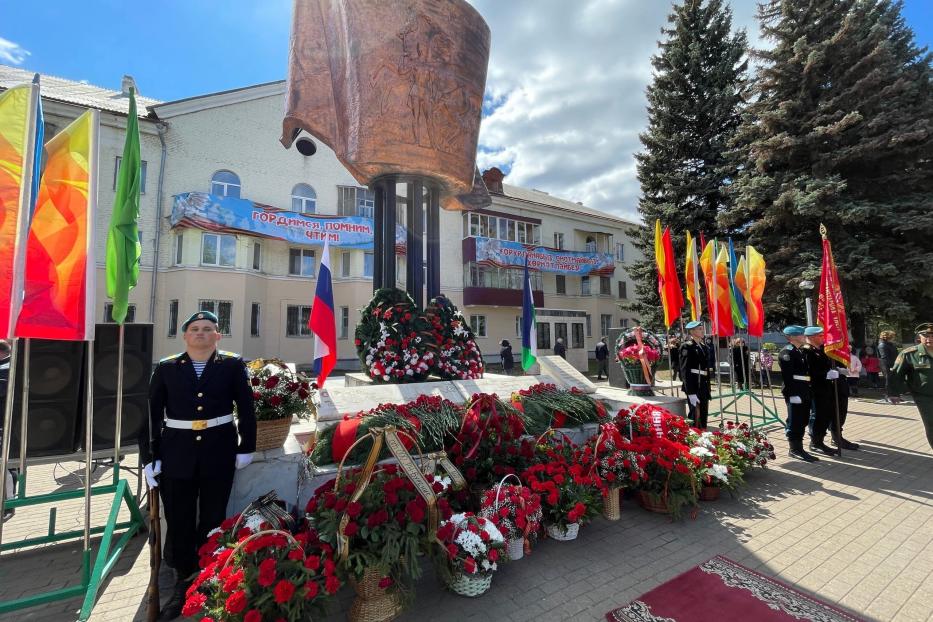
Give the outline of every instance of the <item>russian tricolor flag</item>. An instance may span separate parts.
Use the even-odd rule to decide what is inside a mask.
[[[318,387],[322,389],[330,371],[334,368],[337,358],[337,344],[332,281],[329,256],[329,244],[326,238],[324,246],[312,309],[309,321],[309,329],[314,335],[314,351],[313,368],[318,375],[317,380]]]

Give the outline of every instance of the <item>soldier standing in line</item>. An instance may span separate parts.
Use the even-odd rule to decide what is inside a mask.
[[[907,391],[911,393],[919,411],[930,447],[933,448],[933,323],[923,323],[915,329],[920,340],[918,344],[904,349],[899,353],[892,370],[892,378],[896,391]]]
[[[804,345],[804,328],[797,325],[786,326],[782,331],[789,343],[779,354],[779,365],[783,380],[782,392],[784,396],[788,412],[785,433],[790,449],[789,456],[809,462],[815,462],[819,459],[806,452],[803,447],[803,436],[810,416],[811,400],[810,374],[805,356],[801,349]]]
[[[177,582],[171,599],[162,610],[159,620],[173,620],[181,614],[187,588],[198,569],[198,549],[205,540],[208,532],[219,526],[226,516],[226,508],[232,488],[235,470],[249,465],[255,448],[256,426],[252,391],[243,359],[237,354],[217,350],[216,346],[221,337],[218,331],[218,318],[212,312],[202,311],[192,315],[181,326],[187,351],[160,360],[150,380],[148,423],[140,433],[140,454],[150,491],[159,488],[167,523],[166,543],[176,571]],[[235,403],[238,421],[234,424],[233,407]]]
[[[708,348],[704,342],[704,328],[701,321],[691,321],[685,325],[689,333],[687,339],[681,344],[679,354],[680,375],[683,383],[683,390],[687,394],[689,410],[688,416],[693,426],[702,430],[707,427],[708,405],[711,398],[711,390]]]
[[[805,354],[810,375],[813,400],[809,419],[810,449],[819,451],[830,456],[837,455],[838,451],[825,444],[825,435],[829,428],[831,420],[835,418],[837,390],[835,384],[840,375],[823,349],[824,336],[822,327],[816,326],[809,326],[805,329],[806,343],[801,349]]]

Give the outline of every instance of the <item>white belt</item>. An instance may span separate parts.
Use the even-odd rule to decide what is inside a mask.
[[[691,368],[690,372],[702,376],[707,376],[708,372],[704,370],[692,369]]]
[[[794,380],[808,381],[808,383],[811,379],[810,376],[802,375],[794,375],[792,376]]]
[[[221,425],[233,422],[234,418],[232,414],[227,415],[206,420],[196,420],[192,421],[186,420],[181,420],[166,418],[165,423],[166,427],[171,428],[179,429],[202,430]]]

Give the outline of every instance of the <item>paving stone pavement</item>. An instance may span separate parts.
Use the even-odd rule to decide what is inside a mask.
[[[529,557],[501,567],[488,594],[471,600],[444,591],[430,569],[420,581],[415,605],[399,619],[407,621],[454,620],[601,620],[605,613],[719,553],[871,621],[933,621],[933,457],[915,406],[851,401],[846,437],[862,444],[862,450],[810,464],[788,459],[783,433],[775,429],[770,435],[779,457],[768,468],[751,474],[740,496],[702,504],[698,518],[676,523],[638,508],[633,500],[624,501],[621,521],[597,520],[582,529],[574,542],[541,541]],[[0,557],[0,601],[77,581],[81,547],[79,543],[45,547]],[[143,599],[148,582],[149,558],[144,535],[133,539],[103,588],[91,618],[92,622],[144,621]],[[1,621],[74,621],[81,601],[72,599],[0,616]],[[24,509],[5,525],[4,542],[44,532],[48,519],[48,508]],[[67,472],[81,468],[75,463],[30,469],[31,483],[47,490],[74,488],[79,480]],[[79,527],[83,510],[80,501],[58,505],[58,524]],[[346,587],[331,619],[342,620],[353,595]],[[101,523],[110,503],[95,499],[93,515]],[[171,576],[162,575],[163,594],[167,595]]]

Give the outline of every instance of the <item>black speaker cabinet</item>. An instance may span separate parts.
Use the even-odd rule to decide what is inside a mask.
[[[153,325],[128,323],[124,325],[123,398],[123,412],[121,432],[121,446],[135,445],[148,413],[148,385],[152,369]],[[94,411],[93,444],[94,451],[114,447],[116,410],[118,348],[118,324],[97,324],[94,345]],[[79,441],[79,447],[83,447],[83,434]]]

